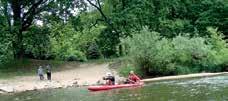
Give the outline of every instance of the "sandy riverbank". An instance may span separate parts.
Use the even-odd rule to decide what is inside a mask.
[[[107,67],[109,67],[109,64],[82,64],[77,67],[78,68],[63,71],[57,72],[52,73],[52,81],[44,80],[45,81],[40,81],[37,75],[35,73],[34,76],[23,76],[17,77],[10,79],[4,80],[0,80],[0,93],[8,93],[21,92],[25,91],[42,89],[51,88],[64,88],[72,86],[76,86],[89,85],[96,84],[97,81],[104,76],[106,72],[110,72],[111,70]]]
[[[75,86],[80,86],[91,85],[96,84],[98,80],[99,80],[104,76],[106,72],[113,72],[116,76],[117,81],[124,78],[120,78],[115,71],[111,70],[110,71],[109,64],[96,64],[90,63],[92,64],[81,64],[76,68],[74,68],[71,64],[69,68],[73,68],[68,70],[57,72],[52,73],[52,81],[44,80],[45,81],[40,81],[37,75],[35,74],[32,76],[23,76],[17,77],[10,79],[4,80],[0,80],[0,93],[9,93],[22,92],[31,90],[35,90],[51,88],[63,88]],[[181,79],[185,78],[202,77],[213,76],[225,74],[228,74],[228,72],[223,72],[221,73],[204,73],[192,74],[184,75],[172,76],[160,77],[148,79],[144,79],[143,81],[145,82],[149,82],[166,80]]]

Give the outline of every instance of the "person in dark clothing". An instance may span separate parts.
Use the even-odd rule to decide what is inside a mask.
[[[48,81],[49,80],[51,80],[51,65],[49,63],[46,67],[46,72]]]
[[[105,77],[103,77],[103,80],[106,80],[106,84],[109,85],[115,85],[115,79],[114,75],[113,77],[111,73],[107,73]]]

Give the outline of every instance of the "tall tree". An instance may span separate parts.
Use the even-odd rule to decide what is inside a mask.
[[[117,54],[116,53],[116,51],[115,51],[117,47],[116,47],[120,42],[120,38],[122,35],[122,31],[118,29],[119,28],[115,26],[112,20],[108,15],[109,14],[105,14],[104,8],[105,4],[105,0],[85,0],[100,13],[101,17],[102,18],[98,18],[96,22],[97,24],[97,21],[103,21],[104,23],[107,27],[100,35],[99,41],[98,42],[100,45],[102,51],[105,56],[109,56]],[[118,47],[120,48],[122,47]],[[119,49],[121,50],[123,49]]]
[[[75,5],[83,5],[81,1],[83,0],[1,0],[1,3],[4,9],[5,10],[3,10],[8,22],[7,22],[9,26],[10,32],[13,36],[13,40],[12,41],[14,50],[14,54],[15,58],[22,58],[24,54],[23,39],[23,32],[27,30],[33,23],[35,19],[39,18],[42,14],[43,12],[47,12],[51,14],[55,14],[64,20],[65,20],[73,13],[69,11],[73,11],[75,7],[79,7]]]

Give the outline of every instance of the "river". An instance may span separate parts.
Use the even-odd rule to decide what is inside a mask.
[[[30,91],[21,93],[14,94],[0,95],[0,101],[228,101],[228,75],[223,75],[221,76],[209,77],[190,79],[177,80],[173,80],[158,82],[154,82],[144,85],[146,86],[135,88],[128,88],[111,90],[107,91],[91,92],[89,91],[85,88],[76,88],[54,89],[34,91]]]

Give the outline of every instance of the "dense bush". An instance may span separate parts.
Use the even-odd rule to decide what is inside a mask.
[[[227,72],[228,68],[228,47],[226,42],[228,41],[224,39],[226,38],[225,37],[220,31],[219,33],[217,28],[208,27],[207,30],[210,36],[209,40],[208,38],[209,43],[213,46],[212,48],[215,52],[213,53],[214,57],[218,60],[215,62],[220,65],[220,69],[222,70],[226,70]],[[213,61],[212,62],[213,64]]]
[[[13,56],[12,45],[11,43],[3,43],[5,44],[0,44],[0,68],[1,66],[2,65],[12,60],[13,60]]]
[[[177,64],[181,66],[186,66],[190,68],[190,70],[193,70],[195,72],[204,71],[206,70],[205,65],[203,67],[204,62],[208,60],[206,59],[210,59],[213,58],[209,56],[211,51],[211,46],[206,44],[205,41],[205,39],[201,37],[196,37],[190,38],[188,37],[178,36],[172,40],[173,47],[175,51],[173,55],[174,56],[174,60],[175,64]]]
[[[180,33],[188,33],[192,36],[198,35],[203,36],[210,35],[206,33],[206,26],[213,26],[218,27],[218,30],[222,32],[228,37],[228,31],[227,27],[228,23],[227,15],[227,3],[224,2],[227,0],[132,0],[125,2],[123,2],[127,0],[108,0],[104,2],[104,8],[105,14],[107,14],[110,18],[115,27],[122,33],[119,35],[108,32],[109,30],[101,37],[104,38],[102,46],[104,46],[104,53],[111,54],[116,49],[112,47],[119,44],[118,42],[119,38],[123,38],[123,36],[129,36],[133,35],[132,30],[138,30],[136,31],[142,30],[142,26],[148,26],[148,29],[158,32],[163,36],[170,38],[176,37]],[[109,49],[113,51],[105,52]]]
[[[143,26],[148,26],[148,29],[158,32],[167,38],[175,38],[180,33],[189,33],[191,37],[197,35],[204,37],[211,34],[206,32],[206,26],[213,26],[218,27],[218,30],[222,32],[228,37],[228,31],[227,27],[228,23],[227,14],[227,0],[126,0],[91,0],[91,2],[85,2],[89,0],[52,0],[53,2],[46,0],[41,3],[37,3],[32,0],[27,0],[27,3],[22,0],[17,0],[13,3],[12,0],[2,0],[0,3],[0,28],[1,36],[4,32],[3,29],[8,31],[8,35],[0,37],[7,40],[10,36],[10,41],[4,41],[0,40],[1,44],[4,45],[9,43],[12,44],[10,51],[12,50],[16,58],[26,57],[38,59],[48,59],[61,58],[65,51],[71,48],[75,51],[79,51],[84,54],[88,55],[87,58],[99,58],[101,52],[104,57],[122,56],[122,52],[117,54],[117,51],[122,49],[122,47],[118,47],[121,38],[131,36],[136,33],[130,33],[135,30],[138,31],[142,30]],[[211,56],[220,54],[216,48],[220,48],[220,45],[216,46],[216,41],[212,48],[216,52],[210,52]],[[164,44],[172,40],[163,38],[158,40],[163,40],[160,44]]]
[[[94,42],[93,43],[89,43],[88,47],[86,51],[86,55],[88,59],[98,59],[102,56],[98,45]]]
[[[63,27],[62,24],[54,24],[51,31],[51,35],[53,35],[51,38],[51,51],[53,55],[54,53],[55,58],[60,60],[77,61],[85,61],[87,60],[87,56],[86,56],[87,54],[89,58],[100,58],[99,49],[96,45],[96,43],[94,47],[91,43],[95,43],[95,41],[100,32],[103,30],[104,26],[93,27],[90,29],[85,29],[81,31],[76,31],[71,24],[68,24]]]
[[[164,75],[183,74],[197,72],[216,72],[224,70],[221,65],[224,65],[228,59],[227,56],[228,53],[225,42],[220,35],[220,33],[215,30],[211,30],[214,28],[209,29],[208,30],[211,36],[209,38],[197,37],[190,37],[187,35],[180,35],[170,39],[165,38],[160,36],[160,34],[156,32],[151,32],[146,29],[139,32],[135,32],[132,37],[129,37],[121,41],[123,46],[124,44],[127,54],[133,59],[136,66],[142,68],[143,71],[149,75]]]
[[[7,30],[9,28],[5,27],[1,29],[0,30],[1,34],[0,32],[0,68],[1,66],[2,65],[6,63],[9,62],[14,59],[14,53],[11,40],[12,37]]]
[[[43,27],[39,26],[40,27],[34,26],[32,26],[28,31],[24,32],[24,36],[23,43],[25,50],[25,56],[30,58],[39,59],[47,59],[51,58],[52,54],[50,52],[50,38],[49,36],[50,32],[48,28],[47,27]]]
[[[141,77],[144,77],[146,75],[139,69],[141,68],[138,68],[132,65],[128,64],[125,64],[118,70],[121,76],[127,77],[129,75],[130,71],[134,71],[135,73]]]
[[[79,61],[84,62],[82,61],[87,61],[87,59],[84,53],[76,50],[72,51],[67,51],[69,52],[65,54],[63,58],[64,60],[71,61]]]
[[[134,59],[137,64],[137,66],[143,68],[144,72],[147,73],[154,75],[160,75],[158,74],[166,75],[170,74],[170,73],[175,70],[172,68],[167,68],[167,65],[172,65],[173,55],[172,46],[169,42],[169,40],[160,36],[159,33],[155,32],[149,32],[149,31],[145,29],[140,32],[141,33],[135,34],[134,34],[132,38],[128,38],[122,42],[124,43],[126,47],[129,47],[129,52],[128,54]]]

